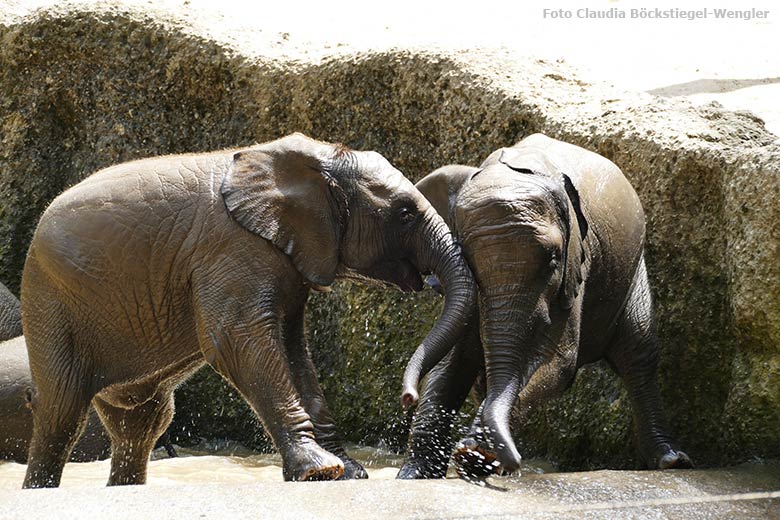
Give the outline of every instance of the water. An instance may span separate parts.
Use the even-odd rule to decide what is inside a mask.
[[[602,518],[612,520],[635,518],[735,519],[780,518],[780,461],[748,464],[731,468],[666,471],[604,471],[556,473],[554,467],[543,461],[525,461],[521,476],[492,477],[481,487],[457,479],[452,468],[446,480],[418,481],[395,481],[403,457],[383,449],[352,447],[348,451],[366,466],[370,479],[358,482],[283,483],[280,457],[276,454],[257,454],[235,443],[207,443],[194,450],[179,448],[180,457],[169,459],[162,448],[153,453],[146,486],[105,488],[111,461],[66,464],[60,490],[20,490],[26,466],[11,462],[0,462],[0,517],[52,517],[63,518],[110,517],[114,520],[145,518],[229,517],[234,518],[334,518],[341,517],[403,520],[407,518],[507,518],[521,517],[548,518]]]
[[[151,486],[166,486],[196,482],[222,483],[283,482],[281,460],[278,454],[259,454],[239,444],[230,442],[211,442],[192,449],[176,447],[180,457],[168,458],[163,448],[159,448],[153,452],[149,466],[147,484]],[[394,479],[403,462],[403,456],[378,448],[352,446],[347,448],[348,453],[363,464],[372,480],[390,480]],[[110,459],[87,463],[70,463],[66,465],[61,482],[61,488],[101,487],[106,485],[110,469]],[[0,461],[0,490],[20,489],[27,466],[12,462]],[[554,470],[553,466],[543,461],[527,461],[522,472],[540,474]],[[447,475],[453,479],[457,476],[453,467]]]

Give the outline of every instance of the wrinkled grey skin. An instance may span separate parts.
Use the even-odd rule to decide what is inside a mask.
[[[21,463],[26,463],[29,443],[32,433],[32,414],[27,404],[28,391],[32,385],[25,342],[22,336],[21,307],[19,301],[4,285],[0,285],[0,459],[9,459]],[[84,434],[74,448],[69,459],[74,462],[92,461],[107,458],[110,453],[110,442],[96,415],[91,412]]]
[[[33,385],[31,377],[26,346],[23,336],[17,335],[11,339],[7,339],[8,334],[21,333],[21,307],[17,298],[7,291],[0,300],[0,313],[8,318],[5,322],[14,326],[0,329],[0,397],[0,460],[9,459],[21,463],[26,463],[33,426],[32,412],[28,404],[29,392]],[[96,413],[90,408],[88,419],[83,433],[72,450],[70,458],[70,462],[86,462],[105,459],[110,456],[110,440]],[[163,446],[170,457],[176,457],[177,453],[166,432],[159,444]],[[0,283],[0,294],[4,288]]]
[[[451,349],[475,303],[475,285],[446,225],[414,185],[377,153],[352,151],[297,134],[249,148],[203,154],[161,157],[118,165],[96,173],[56,198],[40,219],[25,264],[22,287],[23,318],[35,391],[32,401],[34,430],[24,487],[57,487],[63,466],[92,401],[113,442],[109,485],[144,483],[150,450],[173,416],[173,388],[206,362],[236,387],[253,408],[282,455],[285,480],[366,478],[365,470],[346,454],[321,390],[304,341],[304,310],[310,289],[323,290],[339,277],[373,281],[407,290],[422,288],[421,273],[434,272],[447,289],[442,315],[421,345],[421,370],[426,370]]]
[[[0,282],[0,341],[2,341],[22,335],[21,309],[19,300]]]
[[[678,449],[664,423],[657,376],[659,350],[643,253],[645,222],[640,200],[619,169],[606,158],[537,133],[511,147],[494,151],[479,168],[458,165],[444,166],[416,184],[456,234],[479,286],[479,317],[447,357],[429,374],[412,426],[407,460],[398,478],[443,478],[452,448],[450,423],[476,381],[476,393],[484,397],[469,435],[458,444],[455,457],[462,475],[477,476],[500,470],[517,471],[521,460],[510,433],[510,415],[524,422],[529,411],[563,392],[572,382],[578,367],[604,358],[621,377],[631,398],[640,452],[648,468],[691,467],[690,458]],[[418,380],[411,376],[406,385],[415,386]]]
[[[0,459],[9,459],[21,463],[26,463],[29,445],[33,429],[33,420],[31,410],[27,405],[28,391],[32,386],[26,347],[24,337],[20,336],[0,343]],[[104,459],[110,457],[110,441],[95,412],[90,411],[85,430],[73,449],[69,461],[74,462],[85,462]]]

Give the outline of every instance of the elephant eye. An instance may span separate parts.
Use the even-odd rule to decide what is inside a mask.
[[[550,270],[555,270],[559,266],[560,262],[560,258],[561,256],[559,251],[556,249],[549,252],[550,260],[548,266]]]
[[[416,216],[416,212],[412,209],[406,206],[402,206],[398,211],[398,216],[399,220],[403,223],[409,223],[413,221]]]

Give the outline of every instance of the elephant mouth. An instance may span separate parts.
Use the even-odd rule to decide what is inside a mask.
[[[359,272],[352,270],[343,273],[343,277],[386,287],[393,287],[405,292],[416,292],[421,291],[424,287],[421,274],[410,260],[403,259],[378,263],[370,268]]]
[[[423,281],[420,273],[414,265],[409,260],[402,260],[398,263],[399,269],[394,272],[388,280],[392,284],[396,286],[401,290],[407,292],[420,292],[424,287]]]

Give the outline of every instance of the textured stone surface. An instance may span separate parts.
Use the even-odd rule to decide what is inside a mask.
[[[265,141],[293,131],[382,153],[414,180],[446,162],[478,163],[491,151],[538,130],[601,153],[619,164],[639,192],[648,216],[648,266],[656,298],[663,349],[661,378],[672,427],[695,460],[706,465],[780,455],[780,236],[775,225],[780,217],[780,148],[755,115],[729,112],[714,104],[699,109],[686,102],[623,93],[578,80],[566,66],[495,51],[300,49],[265,35],[232,33],[226,22],[214,28],[180,22],[165,14],[108,7],[54,9],[23,18],[0,17],[0,278],[16,291],[27,247],[38,216],[53,197],[94,170],[120,161],[167,153],[206,150]],[[400,445],[407,420],[396,404],[404,363],[439,307],[431,293],[409,296],[340,284],[332,294],[315,296],[310,315],[311,346],[328,397],[349,440]],[[525,454],[545,454],[567,468],[636,466],[628,405],[618,382],[603,365],[582,371],[572,390],[519,430]],[[210,390],[205,400],[180,399],[178,425],[195,436],[235,432],[262,445],[256,424],[233,396],[212,403]],[[195,386],[179,397],[197,395]]]

